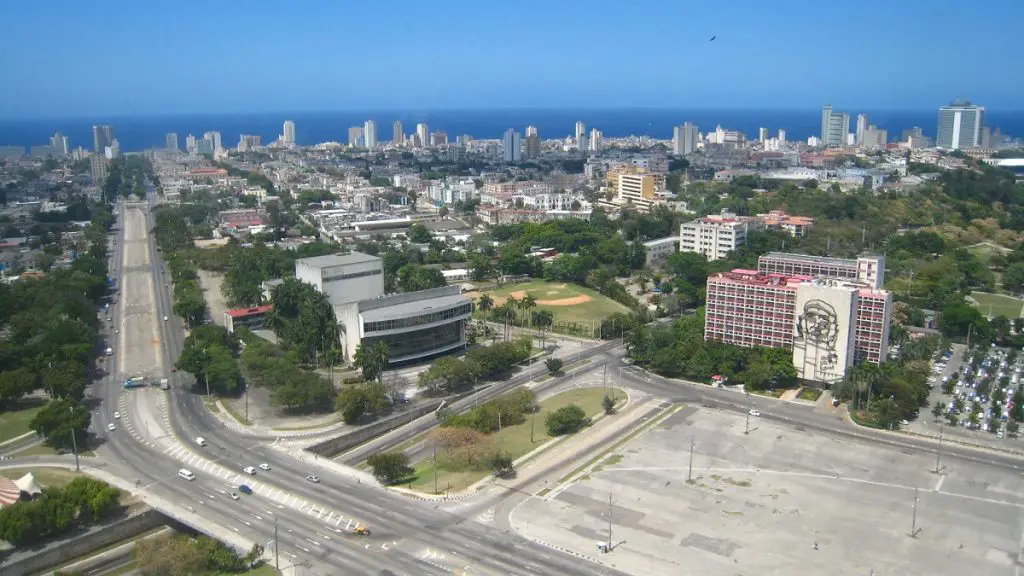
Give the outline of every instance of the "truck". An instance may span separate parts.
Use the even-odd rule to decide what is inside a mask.
[[[126,379],[123,385],[124,389],[130,389],[144,387],[146,386],[144,378],[140,376],[137,376]]]
[[[162,378],[159,383],[161,389],[164,390],[169,390],[169,380],[166,378]]]

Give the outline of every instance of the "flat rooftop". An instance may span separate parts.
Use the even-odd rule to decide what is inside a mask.
[[[460,295],[443,295],[410,301],[400,301],[392,305],[385,305],[360,312],[364,322],[376,322],[417,316],[451,308],[458,305],[470,302],[468,298]],[[383,298],[374,302],[386,303],[387,298]]]
[[[858,260],[800,254],[776,252],[769,252],[759,257],[759,259],[771,259],[802,262],[812,262],[840,266],[856,266]]]
[[[344,265],[350,265],[371,262],[380,261],[380,258],[359,252],[352,252],[350,253],[336,254],[297,259],[296,264],[300,263],[309,266],[319,268]]]

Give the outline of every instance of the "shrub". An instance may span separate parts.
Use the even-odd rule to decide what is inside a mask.
[[[546,419],[546,424],[548,432],[551,436],[558,436],[573,433],[577,431],[589,422],[582,408],[575,404],[570,404],[559,409],[549,414]]]

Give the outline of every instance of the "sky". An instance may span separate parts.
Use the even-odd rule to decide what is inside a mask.
[[[0,1],[0,118],[43,118],[241,112],[527,108],[612,108],[616,107],[810,109],[829,102],[841,109],[932,109],[960,97],[992,109],[1024,110],[1024,65],[1017,49],[1018,28],[1024,20],[1024,0],[639,0],[391,0],[372,2],[353,0],[103,0]]]

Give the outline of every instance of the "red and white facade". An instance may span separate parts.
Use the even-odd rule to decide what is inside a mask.
[[[778,347],[793,350],[793,363],[802,379],[833,383],[842,379],[847,369],[856,362],[882,363],[887,357],[888,329],[892,311],[892,296],[890,292],[870,287],[865,284],[841,279],[771,273],[739,269],[708,277],[704,340],[714,340],[747,347]]]

